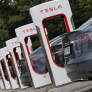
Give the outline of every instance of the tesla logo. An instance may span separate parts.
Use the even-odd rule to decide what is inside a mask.
[[[45,78],[46,78],[46,75],[42,76]]]
[[[16,44],[20,43],[18,41],[16,42],[12,42],[13,45]]]
[[[35,28],[31,28],[31,29],[24,30],[22,31],[23,33],[30,32],[36,30]]]
[[[54,11],[62,8],[61,4],[60,6],[59,4],[58,7],[51,7],[47,9],[41,10],[40,11],[42,14],[45,13],[52,11]]]
[[[5,50],[5,52],[8,52],[8,50]]]

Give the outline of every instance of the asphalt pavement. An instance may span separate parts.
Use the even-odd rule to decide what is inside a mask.
[[[82,82],[79,82],[67,84],[59,87],[53,88],[53,86],[51,85],[40,89],[34,90],[31,88],[26,89],[22,90],[18,89],[14,90],[0,90],[0,92],[92,92],[92,81],[86,81]]]

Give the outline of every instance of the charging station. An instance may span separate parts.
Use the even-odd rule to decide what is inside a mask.
[[[51,78],[54,86],[59,86],[63,84],[71,82],[71,80],[69,79],[65,70],[64,67],[61,67],[56,64],[53,56],[51,50],[49,42],[48,37],[46,34],[45,29],[46,29],[46,25],[45,21],[46,21],[52,18],[59,17],[63,19],[65,28],[66,28],[66,32],[70,32],[73,31],[74,28],[73,25],[71,18],[72,20],[72,14],[70,6],[68,0],[58,0],[56,1],[51,1],[35,6],[31,8],[30,9],[30,13],[32,17],[34,25],[36,26],[37,32],[39,37],[42,41],[42,44],[44,51],[47,63],[48,68],[50,73]],[[61,35],[60,33],[59,35]],[[48,33],[48,30],[47,31]]]
[[[4,86],[1,76],[0,77],[0,84],[1,90],[5,89]]]
[[[1,89],[5,89],[4,82],[3,78],[2,80],[1,68],[1,64],[0,67],[0,85]],[[1,59],[2,59],[0,55],[0,61],[1,63]]]
[[[30,57],[30,53],[29,49],[25,40],[26,40],[26,37],[30,38],[31,37],[37,35],[37,32],[35,27],[33,23],[29,24],[23,26],[16,29],[15,30],[18,40],[19,41],[21,46],[24,51],[24,57],[26,61],[28,67],[30,78],[31,76],[31,80],[33,88],[39,88],[44,86],[47,85],[51,84],[51,80],[48,72],[41,74],[40,74],[36,72],[35,71],[32,64]],[[32,42],[30,42],[30,45],[32,45]]]
[[[4,85],[2,80],[0,76],[0,86],[2,91],[4,89]]]
[[[10,84],[12,88],[12,89],[16,89],[20,87],[18,86],[17,82],[15,72],[14,70],[12,61],[8,51],[7,47],[5,47],[1,49],[0,50],[1,54],[3,60],[4,58],[4,61],[7,73],[8,73]]]
[[[17,39],[17,37],[6,41],[6,44],[11,57],[12,57],[13,60],[11,61],[13,61],[16,74],[16,75],[18,79],[19,85],[21,89],[27,88],[29,86],[24,86],[21,81],[20,78],[20,72],[19,65],[19,61],[21,58],[21,52],[20,45]]]
[[[10,83],[9,82],[7,73],[6,68],[4,62],[4,61],[1,56],[0,54],[0,70],[2,78],[4,85],[5,89],[8,90],[6,89],[11,89]],[[1,51],[0,53],[1,55]]]

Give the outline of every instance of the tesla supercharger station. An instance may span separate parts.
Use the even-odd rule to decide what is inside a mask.
[[[45,31],[45,26],[44,24],[45,20],[46,20],[56,17],[60,16],[61,17],[64,19],[65,27],[66,25],[67,32],[69,32],[73,31],[73,26],[71,21],[72,15],[72,14],[68,0],[60,0],[56,1],[52,1],[41,4],[34,7],[30,8],[30,13],[32,17],[33,22],[36,27],[39,38],[42,40],[42,44],[44,51],[48,67],[50,74],[51,77],[53,82],[54,86],[58,86],[72,81],[69,79],[65,70],[64,67],[61,67],[56,64],[52,55],[52,53],[50,47],[49,41]],[[48,33],[48,30],[47,31]]]
[[[7,71],[9,78],[10,84],[12,88],[12,89],[16,89],[19,88],[18,83],[17,85],[17,80],[13,77],[12,73],[14,73],[10,70],[12,70],[12,66],[11,68],[10,64],[13,65],[11,58],[8,51],[7,47],[3,47],[5,48],[0,49],[1,55],[4,60],[4,61]]]
[[[1,64],[0,66],[0,85],[1,89],[5,89],[4,85],[4,81],[2,77],[1,70]],[[0,63],[1,63],[1,59],[2,59],[0,55]]]
[[[2,90],[4,89],[4,85],[1,77],[0,78],[0,86]]]
[[[4,89],[4,85],[1,77],[0,80],[0,86],[2,91]]]
[[[4,66],[6,64],[3,65],[4,62],[2,58],[0,58],[0,70],[3,82],[4,82],[5,89],[8,90],[6,89],[11,89],[11,87],[9,81],[6,77],[5,71],[6,72],[7,72]],[[1,55],[1,51],[0,53]],[[8,78],[8,75],[7,76]]]
[[[19,64],[18,63],[21,58],[21,52],[20,45],[17,39],[17,37],[12,39],[11,39],[7,41],[6,42],[7,47],[9,52],[10,53],[13,60],[14,65],[15,67],[16,73],[21,90],[22,89],[27,88],[27,86],[23,86],[23,85],[20,79],[20,73]],[[16,52],[18,56],[15,55]],[[16,51],[15,52],[15,50],[16,50]]]
[[[34,36],[37,35],[37,32],[35,27],[33,23],[29,24],[23,26],[16,29],[15,30],[18,40],[21,44],[23,48],[25,56],[26,61],[29,69],[28,70],[30,71],[31,79],[33,86],[32,84],[33,88],[39,88],[44,86],[47,85],[51,84],[51,80],[48,72],[43,74],[40,74],[36,73],[34,69],[33,68],[29,53],[29,52],[26,45],[25,38],[28,37]]]

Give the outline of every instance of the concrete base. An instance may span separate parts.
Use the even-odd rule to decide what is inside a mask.
[[[13,92],[13,90],[1,90],[0,92]]]
[[[21,89],[16,89],[12,90],[0,90],[0,92],[16,92],[20,90]]]
[[[33,90],[33,88],[29,88],[20,90],[21,89],[11,90],[0,90],[0,92],[49,92],[47,91],[53,88],[53,86],[51,85],[48,86],[40,89]]]
[[[20,90],[21,89],[14,89],[16,90],[12,90],[12,92],[16,92]]]
[[[84,82],[78,82],[67,85],[57,88],[54,88],[48,91],[49,92],[75,92],[80,89],[86,88],[87,87],[92,86],[92,81],[86,81]],[[89,92],[87,91],[83,91],[84,92]],[[81,91],[79,91],[79,92],[83,92]]]
[[[0,90],[0,92],[3,92],[5,90]]]
[[[0,90],[0,92],[92,92],[92,81],[86,81],[82,82],[78,82],[66,85],[65,85],[61,87],[53,88],[53,86],[51,85],[48,86],[40,89],[33,90],[33,88],[29,88],[21,90],[20,89],[12,90]]]
[[[23,89],[16,92],[31,92],[29,91],[33,90],[33,88],[26,88],[28,89]]]
[[[92,86],[88,87],[75,91],[73,92],[92,92]]]
[[[29,91],[32,92],[49,92],[47,91],[53,88],[53,86],[51,85],[48,86],[40,89]]]

